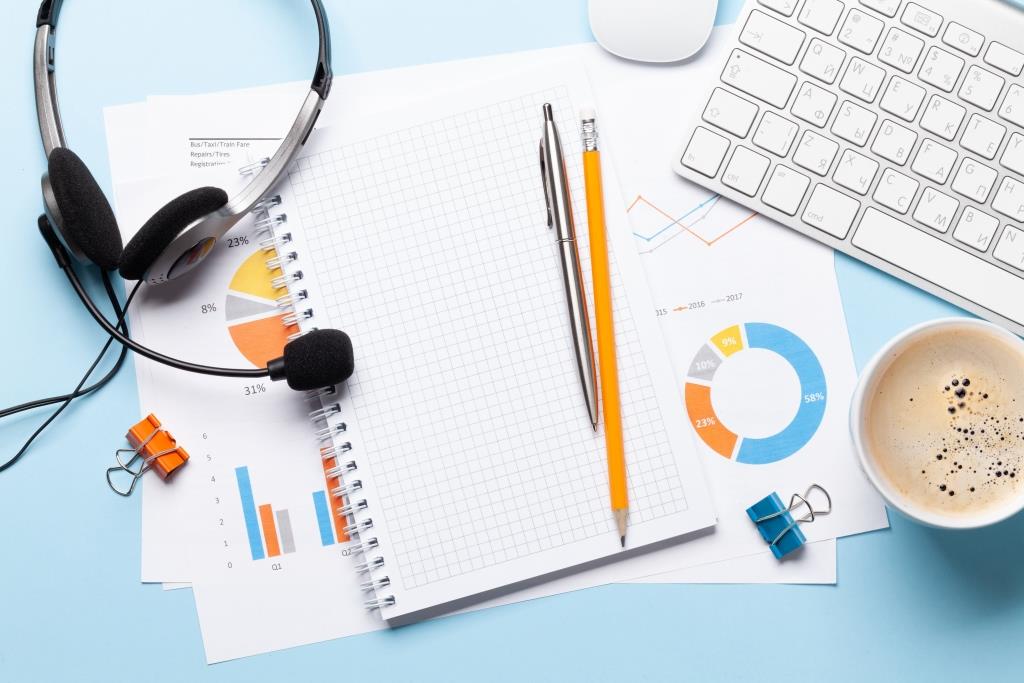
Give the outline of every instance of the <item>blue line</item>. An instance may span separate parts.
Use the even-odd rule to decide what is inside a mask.
[[[325,491],[321,490],[312,493],[318,523],[320,532],[321,541],[323,546],[328,546],[333,544],[334,540],[330,517],[330,513]]]
[[[265,557],[249,474],[247,467],[239,467],[235,470],[247,532],[253,560],[261,560]]]
[[[674,220],[651,236],[649,237],[634,232],[633,235],[649,243],[666,231],[677,225],[690,215],[699,210],[707,205],[720,199],[720,195],[715,194],[710,197],[682,215],[682,216]]]

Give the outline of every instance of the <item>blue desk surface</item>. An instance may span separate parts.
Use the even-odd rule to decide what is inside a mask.
[[[139,498],[126,501],[109,494],[101,473],[139,407],[130,368],[98,397],[74,406],[19,466],[0,477],[0,680],[311,680],[464,680],[603,679],[635,680],[856,679],[1020,679],[1019,639],[1024,630],[1024,516],[983,531],[959,534],[926,529],[894,516],[892,530],[840,541],[839,587],[645,585],[608,587],[207,667],[190,592],[139,586]],[[59,73],[69,140],[109,189],[101,108],[143,99],[149,93],[193,93],[305,78],[314,53],[312,18],[303,0],[264,2],[245,0],[150,2],[70,0],[62,16]],[[0,405],[68,390],[102,341],[78,305],[36,233],[35,218],[41,211],[38,184],[44,165],[36,131],[30,73],[35,1],[8,2],[0,32],[5,160],[1,167],[6,263]],[[391,0],[329,0],[338,72],[349,72],[590,41],[584,0]],[[855,355],[861,365],[885,339],[914,322],[956,312],[952,308],[846,258],[836,257]],[[5,458],[40,418],[35,415],[2,426],[0,452]],[[726,1],[719,20],[732,21],[741,0]]]

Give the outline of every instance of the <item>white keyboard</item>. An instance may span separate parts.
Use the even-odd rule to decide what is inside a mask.
[[[997,0],[748,0],[737,24],[739,29],[717,83],[701,101],[674,167],[679,174],[779,222],[1024,335],[1024,85],[1019,77],[1024,69],[1024,13]]]

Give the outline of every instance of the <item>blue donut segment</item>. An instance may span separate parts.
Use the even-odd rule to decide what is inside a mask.
[[[798,376],[801,388],[800,407],[790,424],[777,434],[763,438],[743,437],[735,461],[751,464],[765,464],[781,460],[798,451],[809,442],[820,425],[825,412],[827,392],[825,375],[820,363],[811,348],[800,338],[786,329],[767,323],[746,323],[747,348],[761,348],[778,354],[788,361]]]

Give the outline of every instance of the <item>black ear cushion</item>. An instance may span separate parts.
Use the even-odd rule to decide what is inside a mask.
[[[119,268],[120,274],[127,280],[141,280],[148,269],[184,228],[193,222],[223,207],[228,201],[227,193],[220,188],[202,187],[188,192],[172,200],[152,216],[125,247],[121,256]]]
[[[48,158],[48,175],[60,215],[60,229],[66,239],[90,260],[104,270],[117,269],[122,250],[122,242],[114,212],[95,179],[82,160],[73,152],[65,148],[55,148]]]

